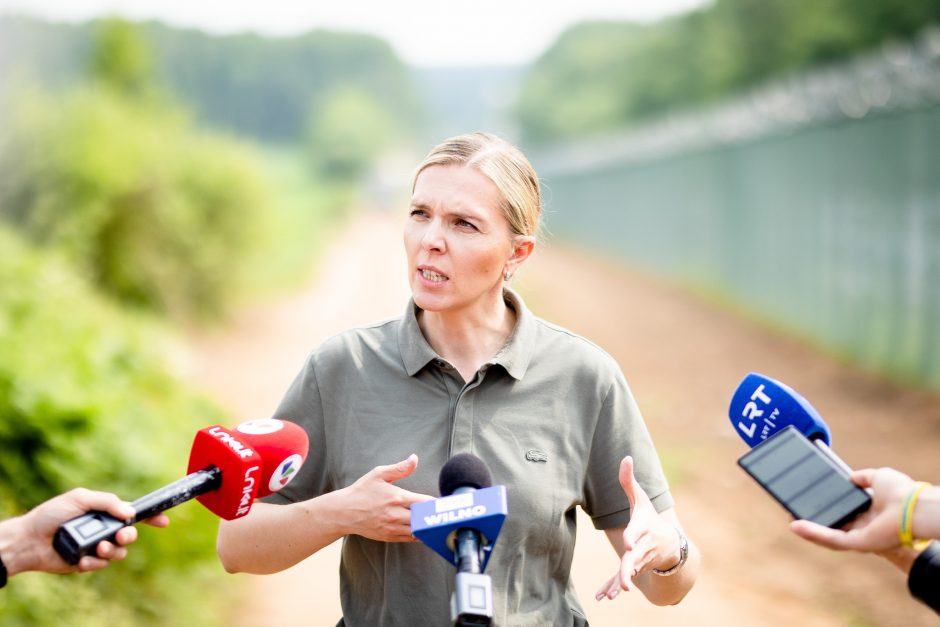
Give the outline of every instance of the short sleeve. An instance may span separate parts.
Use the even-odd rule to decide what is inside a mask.
[[[316,359],[314,354],[309,357],[300,373],[296,377],[286,392],[273,416],[277,419],[293,422],[301,426],[309,437],[309,448],[307,457],[296,478],[281,490],[260,500],[270,503],[282,504],[306,500],[332,490],[328,469],[327,447],[321,398],[316,371]]]
[[[625,526],[629,520],[629,502],[619,482],[619,468],[621,460],[627,455],[633,456],[635,476],[650,498],[656,510],[661,511],[670,507],[674,504],[659,458],[635,400],[620,370],[616,368],[611,385],[601,407],[593,436],[588,462],[584,490],[584,508],[597,529],[609,529]]]

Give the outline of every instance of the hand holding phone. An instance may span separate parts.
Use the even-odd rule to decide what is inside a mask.
[[[789,426],[760,443],[739,459],[738,464],[749,474],[772,496],[797,519],[805,519],[833,528],[841,527],[871,506],[871,498],[867,492],[853,483],[844,469],[845,465],[829,449],[825,450],[814,444],[793,427]]]

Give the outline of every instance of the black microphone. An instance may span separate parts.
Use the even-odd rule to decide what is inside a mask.
[[[454,596],[452,598],[452,616],[456,627],[490,625],[492,620],[492,587],[490,577],[482,574],[483,538],[471,519],[467,521],[467,526],[459,526],[446,541],[454,551],[458,571]],[[490,487],[492,483],[491,475],[485,463],[473,454],[463,453],[453,456],[442,468],[439,478],[439,488],[442,497],[465,494],[470,498],[476,490]]]

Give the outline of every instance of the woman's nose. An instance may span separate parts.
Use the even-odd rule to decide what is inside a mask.
[[[423,247],[427,250],[434,250],[442,252],[446,249],[443,230],[441,224],[437,220],[433,220],[428,223],[422,238]]]

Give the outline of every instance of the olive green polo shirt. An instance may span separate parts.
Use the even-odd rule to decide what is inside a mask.
[[[517,323],[505,346],[467,382],[431,348],[419,328],[413,300],[402,317],[341,333],[314,350],[278,408],[275,417],[300,423],[310,435],[310,453],[297,478],[267,501],[277,503],[302,501],[351,484],[374,467],[399,462],[414,452],[420,457],[416,471],[396,485],[436,497],[439,471],[449,457],[462,451],[475,454],[488,464],[495,485],[507,486],[509,512],[486,569],[493,582],[495,623],[503,627],[584,624],[583,612],[569,580],[576,530],[576,506],[581,506],[599,529],[622,527],[629,519],[629,505],[617,478],[620,460],[629,453],[636,460],[636,475],[659,511],[673,503],[657,456],[634,399],[615,360],[589,341],[534,316],[515,293],[506,289],[505,300],[517,313]],[[449,626],[455,568],[421,543],[384,543],[353,535],[344,539],[340,569],[342,606],[346,626]],[[617,559],[613,549],[605,572],[616,569]]]

